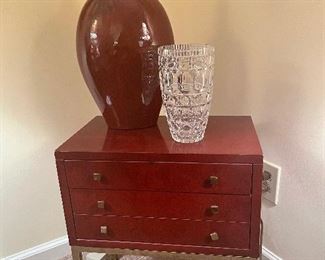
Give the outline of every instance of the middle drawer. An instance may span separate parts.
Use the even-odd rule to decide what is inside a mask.
[[[224,221],[249,222],[251,205],[250,196],[238,195],[223,195],[201,194],[161,192],[131,191],[90,190],[80,189],[70,190],[74,214],[101,215],[133,216],[156,217],[162,217],[188,219],[208,219]]]

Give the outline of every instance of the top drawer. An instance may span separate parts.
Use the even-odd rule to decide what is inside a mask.
[[[251,188],[251,180],[252,168],[250,164],[225,164],[203,163],[170,163],[156,162],[152,163],[148,162],[121,162],[99,161],[65,161],[67,177],[70,188],[104,189],[117,190],[136,190],[182,192],[214,193],[227,194],[250,194]]]

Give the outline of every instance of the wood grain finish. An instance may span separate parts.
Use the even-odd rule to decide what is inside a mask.
[[[158,163],[118,162],[80,161],[66,161],[66,167],[68,180],[70,187],[75,188],[102,189],[127,190],[146,190],[176,192],[192,192],[209,193],[232,194],[250,194],[251,188],[251,179],[252,169],[251,165],[235,164],[213,164],[191,163]],[[218,182],[214,186],[210,182],[210,176],[218,177]],[[92,178],[94,173],[98,173],[102,176],[100,181],[96,181]]]
[[[219,221],[225,221],[250,222],[250,206],[251,200],[250,196],[218,195],[196,194],[158,192],[119,191],[95,190],[71,189],[71,197],[74,214],[99,215],[134,216],[157,217],[179,218],[188,219],[209,219]],[[102,201],[104,205],[103,209],[98,207],[98,201]],[[211,206],[218,206],[217,210],[211,209]]]
[[[137,217],[139,218],[123,217],[76,216],[76,232],[77,238],[86,239],[94,239],[120,241],[125,241],[176,244],[202,246],[225,247],[247,249],[249,246],[249,225],[247,224],[217,222],[213,221],[198,221],[182,220],[162,219]],[[107,226],[108,230],[108,234],[100,234],[100,226]],[[214,241],[209,237],[212,232],[218,233],[219,239]]]
[[[127,131],[108,130],[102,118],[97,117],[56,150],[59,179],[70,244],[74,246],[105,248],[117,248],[203,254],[248,256],[256,258],[260,255],[260,222],[262,169],[263,155],[251,119],[247,117],[210,117],[205,139],[197,144],[180,144],[173,142],[169,134],[165,118],[160,118],[158,126],[149,129]],[[101,225],[107,227],[107,235],[99,233]],[[217,233],[219,239],[214,241],[209,236],[213,232]],[[216,215],[209,208],[213,205],[218,206]],[[216,183],[212,185],[210,176],[217,177]]]

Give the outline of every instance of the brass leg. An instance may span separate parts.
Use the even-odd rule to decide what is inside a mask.
[[[77,249],[73,246],[71,247],[72,255],[72,259],[75,260],[82,260],[82,252]]]

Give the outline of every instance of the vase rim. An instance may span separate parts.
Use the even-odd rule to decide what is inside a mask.
[[[158,49],[158,54],[161,56],[213,56],[216,49],[212,46],[207,44],[191,43],[182,43],[180,44],[172,44],[160,46]]]

